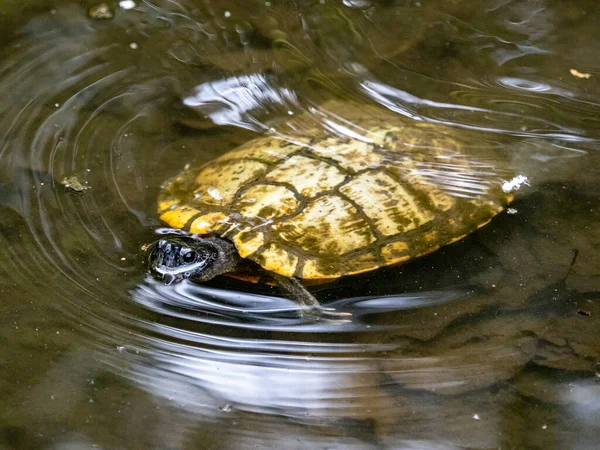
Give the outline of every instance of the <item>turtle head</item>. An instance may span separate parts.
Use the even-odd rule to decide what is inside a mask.
[[[155,278],[169,284],[186,279],[197,282],[207,281],[219,275],[235,270],[240,258],[232,243],[219,238],[205,238],[174,236],[168,236],[158,240],[146,247],[147,260],[150,273]]]

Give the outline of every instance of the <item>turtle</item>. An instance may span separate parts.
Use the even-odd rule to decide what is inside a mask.
[[[242,264],[269,275],[289,295],[308,305],[317,306],[317,302],[305,287],[306,283],[332,280],[406,262],[458,241],[486,224],[512,201],[513,195],[501,189],[503,171],[484,157],[469,156],[465,151],[468,143],[459,129],[425,122],[403,122],[371,116],[361,118],[360,111],[350,118],[353,129],[336,127],[305,127],[301,136],[288,136],[276,133],[263,135],[198,166],[186,166],[182,172],[161,185],[157,210],[161,220],[180,233],[162,237],[146,248],[151,275],[168,283],[185,279],[201,283],[223,274],[235,272]]]

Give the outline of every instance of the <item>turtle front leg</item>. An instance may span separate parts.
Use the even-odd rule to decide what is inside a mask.
[[[300,317],[309,317],[316,321],[330,321],[351,320],[352,313],[346,312],[342,312],[322,306],[319,302],[306,288],[301,281],[294,277],[287,277],[274,273],[268,273],[271,277],[285,293],[288,297],[296,301],[307,308],[299,311]]]
[[[316,299],[296,277],[287,277],[274,273],[268,273],[277,283],[280,288],[292,299],[296,300],[302,305],[312,309],[317,309],[321,306],[317,299]]]

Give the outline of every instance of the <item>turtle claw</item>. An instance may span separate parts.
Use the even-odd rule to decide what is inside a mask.
[[[338,311],[334,309],[321,306],[311,306],[311,307],[299,309],[299,314],[301,318],[311,319],[316,322],[320,322],[324,321],[329,322],[348,322],[352,320],[353,314],[349,312]]]

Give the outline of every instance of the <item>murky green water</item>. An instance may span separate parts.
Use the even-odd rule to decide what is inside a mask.
[[[600,66],[598,62],[600,7],[595,1],[436,0],[205,1],[159,1],[109,4],[109,19],[90,18],[89,10],[100,2],[1,2],[0,94],[0,296],[0,449],[141,449],[349,448],[421,449],[593,449],[600,440],[600,180]],[[302,133],[296,118],[332,98],[347,98],[401,121],[422,121],[455,128],[462,135],[470,152],[492,148],[503,166],[528,177],[531,185],[520,191],[512,209],[466,239],[411,263],[311,288],[316,297],[335,310],[352,314],[347,320],[316,322],[297,317],[295,302],[282,298],[276,288],[221,278],[202,286],[185,282],[167,287],[147,277],[140,247],[156,238],[156,200],[161,183],[187,165],[206,161],[269,130]],[[79,194],[59,182],[72,174],[92,189]],[[355,120],[350,111],[341,111],[341,119]]]

